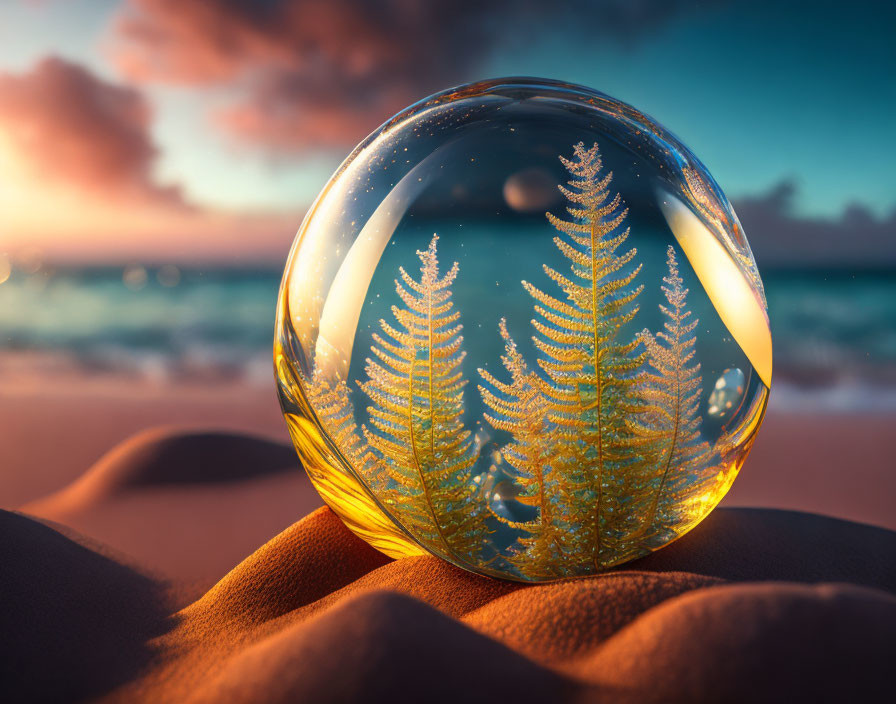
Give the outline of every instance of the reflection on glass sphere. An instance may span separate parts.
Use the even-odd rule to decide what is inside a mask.
[[[707,412],[708,416],[724,421],[735,414],[739,409],[746,390],[746,379],[744,373],[739,368],[726,369],[716,381],[709,397]]]
[[[520,490],[502,471],[499,465],[492,465],[489,470],[481,474],[476,475],[473,480],[477,486],[480,500],[489,506],[489,510],[501,518],[511,520],[515,517],[513,510],[508,504],[515,500]]]
[[[278,305],[275,358],[281,401],[296,449],[318,491],[353,531],[393,557],[429,552],[475,572],[532,582],[592,574],[660,548],[697,524],[723,498],[742,465],[764,415],[773,357],[763,289],[744,234],[726,198],[699,161],[666,130],[634,108],[586,88],[536,79],[507,79],[468,85],[427,98],[390,120],[360,145],[333,176],[305,219],[288,260]]]

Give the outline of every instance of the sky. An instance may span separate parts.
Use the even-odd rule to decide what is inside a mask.
[[[767,240],[790,231],[857,235],[869,257],[879,244],[896,253],[896,131],[892,127],[896,104],[895,10],[890,2],[810,2],[634,0],[514,0],[290,0],[181,2],[177,0],[8,0],[0,4],[0,253],[62,259],[193,258],[282,259],[306,208],[350,149],[392,114],[430,93],[464,82],[502,75],[534,75],[585,84],[637,106],[677,134],[702,160],[739,210],[749,237],[753,237],[745,212],[764,226]]]

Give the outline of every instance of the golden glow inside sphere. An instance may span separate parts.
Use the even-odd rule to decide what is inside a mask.
[[[322,497],[354,532],[391,557],[431,553],[469,570],[512,579],[539,581],[592,574],[654,551],[691,529],[723,498],[740,470],[764,415],[772,371],[771,340],[763,288],[744,233],[727,199],[701,163],[668,130],[630,106],[587,88],[539,79],[502,79],[467,85],[426,98],[390,120],[358,146],[329,181],[306,217],[292,247],[278,301],[275,359],[281,402],[298,455]]]

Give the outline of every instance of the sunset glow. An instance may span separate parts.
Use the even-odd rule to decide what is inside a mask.
[[[204,3],[187,6],[165,0],[112,0],[97,3],[3,3],[0,14],[0,252],[39,248],[48,260],[243,259],[279,262],[313,198],[350,149],[398,110],[436,90],[491,75],[544,75],[593,86],[658,115],[698,153],[709,155],[709,166],[730,197],[760,199],[793,182],[800,185],[793,202],[795,228],[783,212],[768,212],[778,230],[794,230],[804,223],[846,228],[846,208],[854,206],[872,228],[885,228],[895,205],[887,176],[893,136],[875,129],[889,111],[888,94],[874,70],[854,71],[855,66],[884,67],[880,54],[889,37],[849,30],[838,15],[836,37],[823,11],[814,12],[801,48],[814,72],[790,76],[786,84],[803,86],[797,111],[788,88],[766,79],[770,67],[791,65],[778,35],[805,29],[806,16],[779,12],[774,27],[765,27],[767,50],[758,65],[743,48],[756,40],[740,6],[722,9],[706,21],[726,27],[727,47],[722,53],[708,39],[718,31],[695,32],[690,22],[645,22],[635,8],[614,27],[595,27],[601,41],[582,42],[567,14],[535,10],[541,30],[521,51],[512,43],[514,25],[493,23],[503,4],[446,12],[424,3],[414,13],[379,13],[358,0],[344,2]],[[843,135],[825,97],[834,94],[855,108],[854,117],[868,124]],[[755,121],[749,105],[775,105],[775,119]],[[687,47],[687,61],[662,63],[654,58]],[[470,41],[481,27],[498,27],[487,42]],[[791,118],[811,109],[815,118],[790,130]],[[718,76],[740,75],[739,87],[725,85]],[[765,231],[750,232],[759,254]],[[852,174],[848,180],[828,178],[831,171]],[[844,49],[836,57],[828,50],[834,41]],[[564,37],[564,52],[556,52],[557,39]]]

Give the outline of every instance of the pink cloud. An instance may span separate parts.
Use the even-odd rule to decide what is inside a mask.
[[[228,131],[251,142],[298,149],[313,145],[343,145],[356,141],[403,106],[444,85],[479,52],[452,53],[451,48],[464,24],[464,9],[475,5],[469,0],[459,0],[455,3],[365,2],[358,0],[314,0],[249,3],[227,0],[204,3],[183,3],[172,0],[133,0],[118,21],[111,51],[117,66],[132,80],[201,85],[237,85],[242,94],[235,104],[216,115],[216,122]],[[473,23],[467,29],[472,40],[480,33]]]
[[[0,72],[0,250],[8,252],[38,252],[47,259],[120,261],[129,259],[266,260],[283,258],[301,213],[231,212],[197,206],[186,201],[178,188],[159,185],[152,176],[159,150],[151,138],[152,109],[139,89],[103,81],[82,66],[52,57],[41,60],[31,70],[18,74]]]
[[[678,0],[607,0],[598,4],[587,0],[548,4],[540,0],[329,0],[207,0],[199,3],[176,0],[129,0],[115,24],[110,49],[115,63],[129,79],[199,86],[223,86],[237,96],[235,103],[215,116],[216,124],[246,141],[288,151],[317,146],[350,146],[405,106],[433,92],[478,77],[475,70],[494,49],[515,43],[524,47],[535,35],[559,26],[570,37],[593,41],[598,37],[624,40],[641,35],[688,5]]]
[[[5,147],[26,177],[35,182],[59,186],[98,199],[113,199],[183,208],[185,204],[177,188],[159,186],[152,178],[152,168],[159,153],[149,134],[151,111],[147,102],[138,90],[100,80],[82,66],[51,56],[42,60],[31,71],[22,74],[0,73],[0,129]]]

